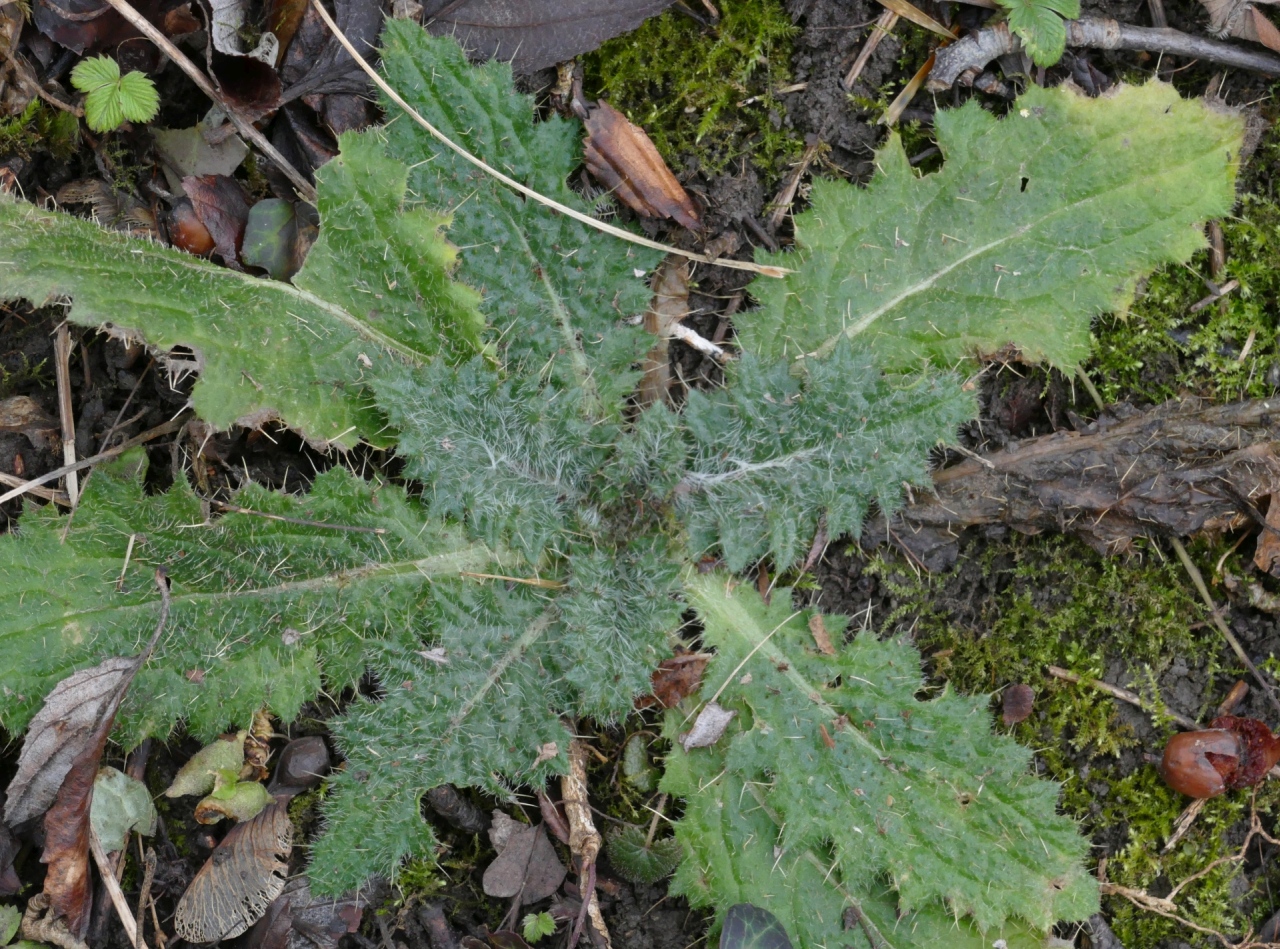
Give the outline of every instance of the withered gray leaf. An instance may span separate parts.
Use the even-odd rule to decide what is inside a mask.
[[[460,0],[430,0],[424,6],[423,20],[429,31],[437,35],[454,35],[473,58],[509,60],[515,73],[533,72],[598,48],[606,40],[637,28],[644,20],[665,10],[674,0]]]
[[[47,697],[41,709],[31,721],[19,760],[17,773],[8,788],[5,819],[8,824],[16,825],[44,813],[53,803],[75,761],[94,744],[103,722],[114,718],[128,686],[141,663],[140,657],[112,657],[98,665],[74,674],[60,682]]]
[[[523,825],[510,833],[501,852],[485,871],[483,878],[483,888],[487,895],[502,898],[521,896],[522,903],[533,903],[552,895],[558,890],[566,875],[567,871],[549,840],[542,824],[534,826]]]
[[[680,737],[680,741],[686,752],[695,748],[709,747],[720,739],[736,712],[727,710],[714,701],[708,703],[699,713],[691,730]]]

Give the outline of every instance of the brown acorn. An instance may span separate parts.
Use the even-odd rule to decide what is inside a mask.
[[[1212,722],[1210,729],[1176,734],[1169,742],[1165,750],[1160,769],[1165,780],[1174,790],[1195,798],[1213,797],[1227,790],[1254,786],[1261,781],[1280,758],[1280,742],[1263,722],[1255,719],[1232,716],[1221,716]]]

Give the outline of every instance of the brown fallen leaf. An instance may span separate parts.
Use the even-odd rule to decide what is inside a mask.
[[[1258,536],[1254,559],[1255,567],[1264,572],[1280,578],[1280,494],[1272,494],[1265,520],[1266,526]]]
[[[549,840],[542,823],[534,826],[518,824],[497,837],[502,840],[498,855],[485,871],[482,882],[485,894],[501,898],[519,897],[522,904],[534,903],[556,893],[568,872]]]
[[[336,949],[345,934],[358,931],[364,909],[370,902],[368,889],[347,893],[337,897],[312,897],[307,875],[301,875],[290,881],[247,937],[247,949]]]
[[[1028,718],[1032,711],[1035,697],[1035,692],[1029,685],[1019,683],[1011,685],[1005,689],[1002,699],[1002,718],[1005,725],[1013,725],[1021,722]]]
[[[214,251],[222,257],[225,264],[234,269],[240,269],[240,252],[250,209],[243,188],[236,179],[222,175],[186,176],[182,182],[196,215],[214,241]]]
[[[1219,38],[1234,37],[1259,43],[1273,50],[1280,51],[1280,30],[1258,9],[1255,3],[1242,0],[1200,0],[1210,15],[1209,31]],[[1275,0],[1257,0],[1262,3],[1275,2]]]
[[[835,656],[837,653],[825,624],[822,614],[815,612],[809,619],[808,625],[816,645],[820,653],[826,656]]]
[[[176,933],[193,944],[214,942],[238,936],[259,920],[284,889],[294,830],[287,808],[290,796],[280,795],[253,819],[235,826],[215,849],[181,897],[174,918]]]
[[[524,74],[554,65],[595,49],[608,39],[634,30],[646,19],[661,12],[671,5],[674,0],[466,0],[426,0],[423,14],[428,30],[434,34],[454,36],[475,59],[497,58],[510,62],[515,73]]]
[[[601,99],[588,115],[584,123],[588,134],[584,141],[584,161],[589,171],[625,204],[644,217],[669,218],[693,231],[700,231],[701,224],[696,207],[682,186],[672,173],[646,133],[605,101]]]
[[[48,865],[42,894],[48,909],[42,923],[63,925],[72,938],[82,941],[88,930],[92,900],[89,872],[90,807],[93,788],[103,750],[119,707],[134,677],[150,655],[164,629],[170,607],[167,583],[163,569],[156,571],[156,580],[161,592],[161,613],[155,633],[142,653],[133,657],[114,657],[62,680],[49,694],[28,728],[16,773],[7,790],[5,821],[12,827],[44,814],[45,844],[41,860]]]
[[[59,428],[58,420],[47,413],[39,403],[27,396],[13,396],[0,401],[0,432],[21,433],[37,448],[42,449],[48,446],[51,439],[56,436]]]
[[[635,703],[636,709],[645,709],[659,705],[664,708],[674,708],[688,696],[694,694],[700,686],[703,674],[711,656],[703,653],[681,652],[675,656],[663,661],[651,676],[652,693],[638,698]]]

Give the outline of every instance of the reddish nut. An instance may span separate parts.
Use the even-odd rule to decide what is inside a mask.
[[[1232,716],[1221,716],[1213,721],[1211,729],[1182,733],[1174,736],[1167,745],[1161,764],[1161,774],[1171,788],[1192,797],[1203,798],[1213,797],[1227,790],[1253,786],[1261,781],[1280,758],[1280,740],[1273,736],[1267,726],[1259,720]]]
[[[1241,754],[1240,739],[1233,732],[1223,729],[1211,729],[1181,733],[1173,736],[1166,747],[1161,764],[1161,774],[1168,785],[1176,791],[1195,798],[1209,798],[1220,794],[1228,788],[1227,777],[1235,772]]]
[[[181,198],[174,206],[171,213],[169,229],[171,242],[176,247],[197,256],[206,256],[215,249],[215,240],[197,215],[189,198]]]

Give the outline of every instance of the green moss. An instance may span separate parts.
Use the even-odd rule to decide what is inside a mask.
[[[889,627],[913,627],[915,640],[932,666],[933,680],[968,693],[995,692],[1012,683],[1025,682],[1037,691],[1033,715],[1012,730],[1017,740],[1035,750],[1042,771],[1062,783],[1062,807],[1112,851],[1106,870],[1109,881],[1162,896],[1175,884],[1237,850],[1247,826],[1251,796],[1241,791],[1210,800],[1185,840],[1169,856],[1160,853],[1188,799],[1169,790],[1153,767],[1132,758],[1135,754],[1159,752],[1163,744],[1140,745],[1132,730],[1120,724],[1116,700],[1095,690],[1046,676],[1044,669],[1050,663],[1096,679],[1120,662],[1130,673],[1126,685],[1154,704],[1160,702],[1156,682],[1176,658],[1213,679],[1231,664],[1178,562],[1153,558],[1102,558],[1078,542],[1059,537],[1015,538],[985,548],[975,572],[997,593],[974,592],[974,574],[964,572],[922,577],[881,559],[868,566],[901,604],[889,618]],[[1178,912],[1199,925],[1237,935],[1269,915],[1268,899],[1241,900],[1238,864],[1221,865],[1177,895]],[[1105,899],[1104,911],[1125,946],[1154,946],[1174,937],[1197,947],[1218,944],[1170,920],[1136,908],[1120,896]],[[1263,812],[1280,804],[1280,788],[1270,782],[1258,790],[1258,806]],[[1156,719],[1161,743],[1174,729]],[[1205,550],[1198,559],[1212,561],[1219,552]],[[1208,707],[1190,712],[1206,719],[1213,714]]]
[[[1243,195],[1237,215],[1222,222],[1227,258],[1220,284],[1235,280],[1240,286],[1221,300],[1192,313],[1190,308],[1211,294],[1206,282],[1210,275],[1208,251],[1198,254],[1188,265],[1165,268],[1150,278],[1127,315],[1103,317],[1095,328],[1096,345],[1089,370],[1106,402],[1124,399],[1157,402],[1188,393],[1221,401],[1272,396],[1280,382],[1280,316],[1280,205],[1271,193],[1274,184],[1270,180],[1247,183],[1252,193]],[[1270,170],[1280,158],[1280,132],[1269,132],[1251,166]]]
[[[446,881],[440,872],[440,868],[434,859],[415,857],[404,864],[400,869],[395,883],[402,894],[401,900],[402,904],[433,897],[443,892],[446,886]]]
[[[714,174],[732,170],[737,161],[749,158],[771,180],[779,176],[787,161],[797,156],[803,144],[781,124],[782,108],[776,92],[790,81],[791,36],[796,31],[779,0],[727,0],[721,5],[722,19],[714,26],[704,27],[676,9],[649,20],[636,31],[613,40],[585,59],[586,89],[589,96],[605,98],[646,131],[669,163],[678,168],[693,157],[703,173]]]
[[[33,99],[22,113],[0,122],[0,156],[15,155],[28,157],[37,152],[46,152],[63,161],[68,160],[74,153],[79,143],[79,124],[75,116],[49,106],[39,99]]]
[[[42,360],[33,363],[25,353],[19,354],[16,366],[10,370],[0,364],[0,399],[4,399],[23,389],[47,387],[53,385],[53,373],[47,366],[47,360]]]

